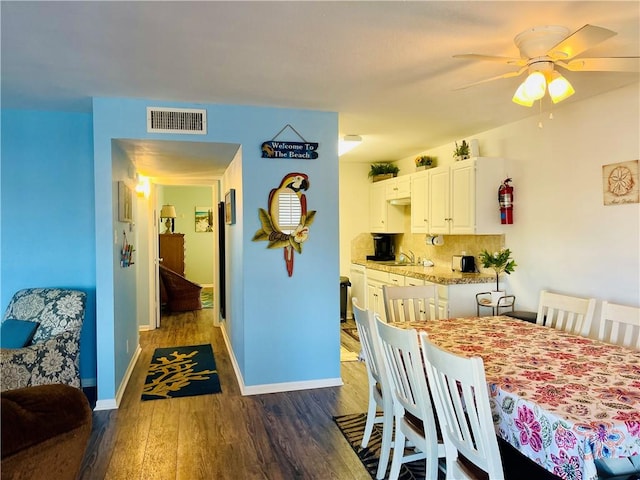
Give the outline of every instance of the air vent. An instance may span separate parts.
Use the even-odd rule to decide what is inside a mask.
[[[167,133],[190,134],[207,134],[206,115],[206,110],[202,109],[183,109],[169,108],[147,107],[147,131],[150,133]]]

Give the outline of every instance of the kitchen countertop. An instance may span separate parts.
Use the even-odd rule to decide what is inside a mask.
[[[495,283],[495,275],[491,274],[477,273],[468,273],[454,272],[450,268],[436,266],[432,267],[414,266],[395,266],[383,265],[378,262],[363,260],[353,260],[352,263],[365,266],[367,268],[401,275],[424,280],[443,285],[474,284],[491,283]]]

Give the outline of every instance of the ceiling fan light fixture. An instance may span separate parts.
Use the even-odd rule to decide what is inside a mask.
[[[549,94],[553,102],[553,103],[557,103],[569,97],[575,93],[574,89],[568,80],[555,70],[554,72],[548,86]]]
[[[545,93],[546,89],[546,79],[543,73],[539,71],[535,71],[529,75],[523,84],[523,92],[526,97],[534,101],[539,99],[543,97]]]
[[[339,157],[346,153],[350,151],[362,143],[362,137],[358,135],[346,135],[341,139],[339,141]]]
[[[524,92],[524,81],[518,88],[513,96],[512,101],[517,104],[522,106],[531,107],[535,101],[527,97]]]

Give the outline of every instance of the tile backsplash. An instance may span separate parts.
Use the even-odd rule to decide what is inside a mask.
[[[463,254],[477,256],[484,248],[491,252],[497,251],[505,246],[505,235],[443,235],[444,244],[440,246],[426,245],[426,234],[394,234],[396,258],[398,257],[401,250],[406,251],[412,250],[416,258],[432,260],[436,266],[447,267],[451,265],[452,256]],[[365,260],[367,255],[373,254],[373,242],[371,233],[362,233],[354,238],[351,243],[351,260]]]

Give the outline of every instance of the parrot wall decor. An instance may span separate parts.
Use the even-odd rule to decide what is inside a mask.
[[[310,184],[307,174],[292,172],[284,176],[278,187],[271,190],[268,199],[268,210],[259,208],[259,219],[262,226],[254,235],[252,241],[269,241],[267,248],[283,248],[286,268],[289,277],[293,275],[294,257],[294,252],[302,254],[302,244],[308,239],[309,227],[313,222],[316,212],[307,210],[306,196],[302,192],[308,190]]]

